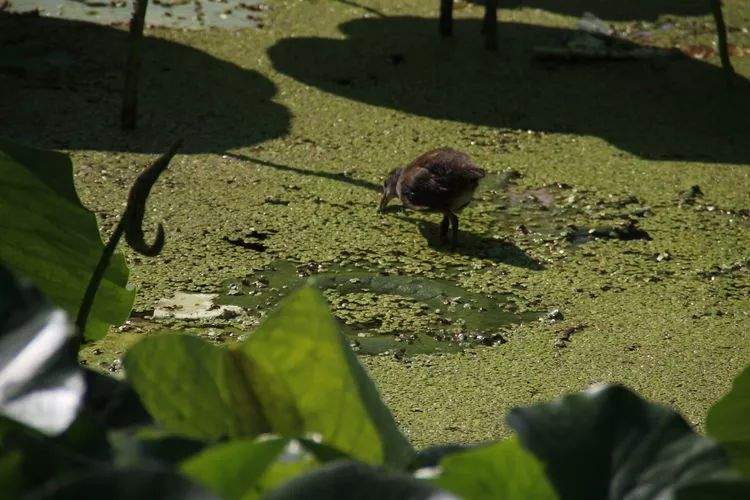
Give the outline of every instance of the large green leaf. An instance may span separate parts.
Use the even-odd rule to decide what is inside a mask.
[[[214,440],[224,437],[252,436],[272,430],[255,395],[249,371],[242,366],[248,363],[241,354],[213,345],[193,336],[172,334],[155,336],[142,340],[130,349],[124,359],[127,376],[150,414],[170,431],[190,437]]]
[[[398,429],[390,412],[380,399],[376,389],[346,342],[318,292],[309,287],[292,294],[244,344],[229,350],[215,347],[197,338],[184,335],[157,336],[145,339],[132,348],[124,359],[128,376],[149,412],[169,430],[193,437],[213,439],[225,436],[254,436],[264,431],[290,437],[320,434],[323,442],[353,457],[368,463],[405,466],[414,455],[411,446]]]
[[[750,365],[748,365],[740,375],[735,378],[730,392],[709,409],[706,422],[707,433],[721,444],[727,451],[734,466],[741,471],[745,476],[750,477]]]
[[[192,456],[202,451],[206,446],[206,442],[168,434],[155,427],[138,427],[107,432],[107,445],[110,449],[111,463],[118,467],[156,467],[175,466]]]
[[[320,293],[312,287],[305,287],[291,296],[279,309],[270,315],[240,349],[251,361],[256,391],[274,431],[279,434],[295,436],[310,432],[320,433],[324,442],[366,463],[391,465],[397,467],[406,466],[413,457],[413,449],[398,428],[392,415],[381,399],[377,390],[339,329]]]
[[[241,439],[214,446],[190,458],[181,467],[185,474],[217,493],[225,500],[234,500],[256,498],[272,488],[301,473],[317,466],[317,461],[303,446],[298,440],[277,437],[268,439]]]
[[[77,416],[85,390],[84,376],[77,362],[77,353],[71,343],[74,331],[64,312],[54,308],[30,283],[17,281],[4,267],[0,266],[0,414],[8,417],[47,434],[58,434],[66,429]]]
[[[17,450],[4,450],[0,457],[0,491],[2,491],[0,498],[20,498],[25,486],[23,472],[23,453]]]
[[[750,481],[739,478],[727,478],[725,477],[691,483],[677,489],[674,496],[674,500],[737,500],[750,498]]]
[[[86,391],[82,411],[90,417],[98,422],[101,427],[111,430],[123,428],[130,428],[153,424],[153,420],[143,406],[138,396],[129,384],[125,382],[87,368],[83,368],[86,386]]]
[[[24,497],[25,500],[79,500],[84,498],[130,500],[158,499],[175,500],[218,500],[218,498],[201,486],[173,472],[154,469],[127,468],[95,471],[49,482],[34,492]]]
[[[82,300],[87,284],[103,250],[103,245],[94,215],[82,205],[75,192],[70,159],[64,154],[27,148],[0,139],[0,257],[0,261],[30,278],[54,303],[75,317]],[[118,254],[113,257],[96,297],[85,334],[88,339],[100,338],[106,333],[107,325],[118,325],[127,319],[134,299],[134,291],[126,289],[128,271],[122,256]]]
[[[338,461],[327,465],[307,474],[291,480],[264,497],[267,500],[347,500],[351,499],[364,500],[458,500],[457,497],[424,481],[418,480],[408,475],[349,461]]]
[[[733,481],[738,477],[732,474],[725,454],[718,444],[695,433],[679,414],[668,408],[649,403],[622,386],[597,386],[583,392],[566,396],[557,401],[512,410],[508,417],[509,424],[517,433],[523,446],[544,463],[548,477],[562,499],[616,499],[673,498],[678,489],[711,479]],[[717,499],[723,498],[717,489]]]
[[[547,480],[542,465],[513,438],[496,443],[450,454],[441,461],[440,467],[441,473],[432,481],[438,486],[457,495],[466,500],[479,500],[493,498],[508,500],[523,500],[530,499],[541,500],[558,498]]]

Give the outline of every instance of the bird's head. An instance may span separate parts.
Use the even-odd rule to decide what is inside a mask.
[[[385,179],[382,188],[382,195],[379,207],[379,212],[383,212],[391,199],[397,197],[397,185],[402,172],[403,168],[399,167],[392,170]]]

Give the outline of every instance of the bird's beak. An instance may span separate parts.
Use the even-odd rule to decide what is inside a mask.
[[[390,200],[390,198],[386,195],[388,194],[383,194],[380,201],[378,212],[383,213]]]

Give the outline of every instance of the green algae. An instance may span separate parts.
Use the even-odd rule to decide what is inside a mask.
[[[148,260],[128,253],[133,282],[139,287],[136,310],[147,316],[157,300],[176,291],[226,293],[226,283],[254,274],[280,260],[358,267],[368,273],[380,270],[449,281],[468,293],[508,295],[519,311],[560,309],[565,319],[506,325],[502,345],[431,355],[361,357],[405,431],[416,445],[453,441],[478,441],[507,435],[502,417],[511,406],[544,400],[598,382],[624,382],[649,398],[677,407],[693,425],[702,426],[706,408],[728,389],[732,377],[750,360],[748,219],[739,213],[750,206],[750,165],[743,163],[647,158],[592,134],[561,129],[551,132],[522,126],[502,127],[415,115],[397,107],[364,102],[354,93],[337,93],[309,85],[275,69],[266,51],[287,37],[346,38],[339,26],[364,15],[359,9],[336,3],[280,1],[265,30],[233,33],[149,30],[152,39],[189,47],[210,62],[212,58],[231,63],[218,69],[251,68],[273,85],[261,85],[254,95],[235,87],[228,107],[208,93],[203,101],[183,85],[171,90],[184,101],[192,103],[206,115],[184,129],[193,134],[191,154],[178,156],[150,198],[149,213],[166,225],[168,243],[162,256]],[[134,135],[120,135],[115,121],[118,95],[92,89],[76,92],[43,87],[18,89],[18,82],[0,74],[13,104],[0,96],[0,113],[13,118],[0,131],[43,147],[71,149],[81,199],[98,214],[103,232],[111,230],[132,179],[158,148],[157,135],[173,133],[172,127],[150,125],[180,121],[182,114],[166,109],[160,120],[150,119]],[[439,216],[398,211],[378,216],[376,186],[388,170],[439,144],[462,148],[501,182],[501,172],[511,168],[522,174],[515,185],[490,182],[461,216],[461,243],[454,253],[434,244]],[[421,58],[420,51],[449,51],[472,62],[468,67],[480,82],[512,77],[503,94],[463,90],[473,107],[505,112],[518,97],[534,96],[536,78],[587,86],[586,72],[604,73],[604,66],[529,69],[513,38],[504,39],[499,55],[482,55],[480,33],[461,27],[452,41],[443,43],[429,37],[410,49],[394,36],[362,48],[354,56],[382,62],[378,71],[396,72]],[[342,322],[392,333],[401,321],[416,333],[438,319],[430,314],[418,316],[419,301],[391,293],[374,305],[372,292],[355,291],[344,296],[328,294]],[[667,93],[682,90],[685,108],[719,95],[723,84],[675,67],[605,66],[623,77],[623,83],[610,82],[612,114],[621,111],[640,87],[630,85],[629,71]],[[617,29],[651,29],[656,46],[712,44],[711,17],[675,14],[647,21],[616,21]],[[623,216],[634,217],[653,240],[590,239],[575,246],[563,236],[569,225],[587,229],[618,224]],[[101,342],[83,349],[82,357],[106,370],[129,343],[159,327],[158,323],[137,334],[113,332]],[[522,8],[503,11],[502,20],[556,28],[573,25],[576,18],[557,12]],[[742,0],[725,1],[731,43],[749,46],[750,10]],[[431,2],[374,0],[366,4],[389,15],[436,16]],[[440,81],[429,69],[414,86],[404,84],[398,89],[402,100],[417,99]],[[194,325],[196,335],[233,328],[247,335],[267,307],[262,304],[258,315],[234,324]],[[649,137],[648,122],[661,119],[659,106],[633,123],[628,130],[657,144],[661,137]],[[266,234],[263,252],[231,244],[254,230]],[[705,194],[701,206],[680,206],[680,193],[697,184]],[[144,111],[155,105],[153,88],[160,83],[153,61],[145,87]],[[457,18],[480,18],[482,7],[470,4],[456,12]],[[750,76],[750,57],[737,57],[732,61],[743,78]],[[562,330],[584,324],[562,348],[555,344]],[[540,190],[553,192],[554,204],[547,208],[533,195]],[[387,55],[404,53],[404,64],[393,68]],[[405,314],[385,317],[385,308],[401,307]],[[676,26],[668,32],[652,29],[666,21]],[[210,122],[212,104],[225,119]],[[357,75],[333,75],[362,85]],[[11,113],[21,99],[27,114]],[[167,329],[191,328],[190,324],[174,322]],[[68,119],[74,112],[86,116],[86,122]],[[642,216],[632,214],[645,206],[651,209]],[[633,195],[638,203],[621,204]],[[48,119],[37,119],[43,108]]]

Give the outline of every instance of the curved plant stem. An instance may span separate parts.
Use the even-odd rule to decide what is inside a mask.
[[[127,205],[105,247],[90,280],[79,308],[76,323],[78,331],[78,344],[82,342],[86,325],[96,294],[122,234],[126,234],[126,241],[135,250],[147,256],[153,256],[158,255],[163,247],[165,237],[163,227],[160,223],[157,229],[157,235],[153,244],[149,245],[145,242],[142,227],[146,201],[153,185],[175,155],[183,140],[179,139],[161,156],[140,174],[131,188],[128,199]]]

